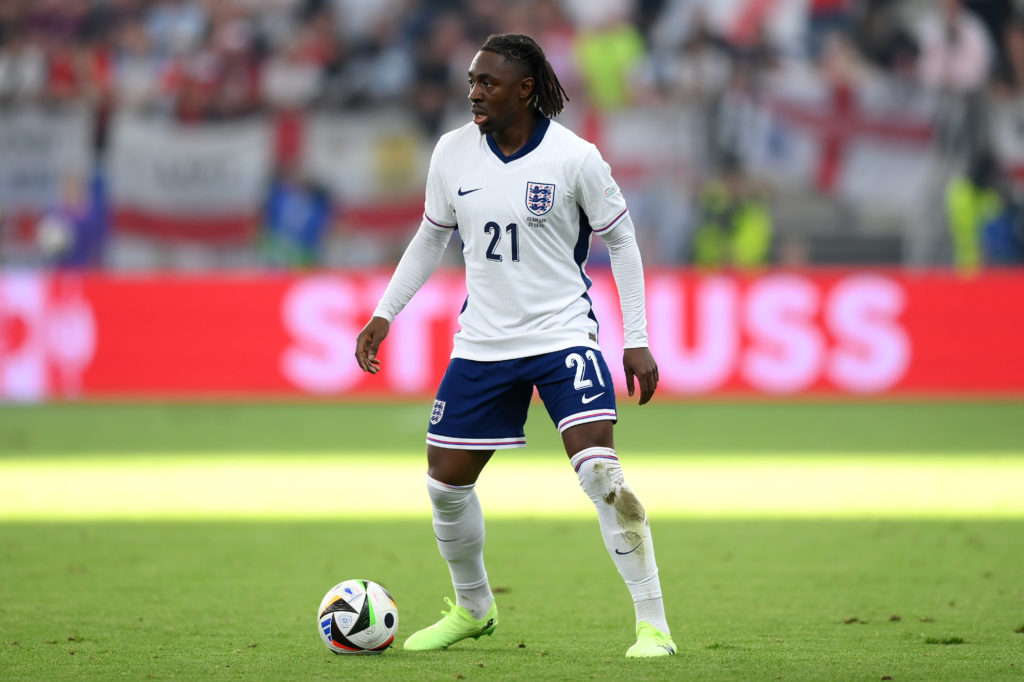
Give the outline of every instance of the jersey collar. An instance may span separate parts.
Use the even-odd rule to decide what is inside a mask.
[[[500,149],[490,133],[485,136],[489,147],[498,159],[506,164],[522,157],[529,153],[539,146],[545,135],[550,123],[550,119],[542,115],[538,115],[537,125],[531,136],[523,146],[511,155],[506,156]]]

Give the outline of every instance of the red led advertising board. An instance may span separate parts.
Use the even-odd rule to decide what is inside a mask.
[[[383,371],[374,377],[361,373],[353,359],[354,341],[387,284],[389,271],[369,270],[305,274],[219,273],[202,275],[8,272],[0,274],[0,401],[103,399],[426,397],[433,393],[446,365],[465,292],[461,271],[441,270],[432,277],[393,324],[381,353]],[[649,340],[660,369],[659,398],[715,396],[829,396],[1024,395],[1024,273],[997,271],[970,277],[944,271],[862,270],[767,271],[754,275],[700,274],[679,270],[651,270],[646,277]],[[596,271],[590,293],[601,328],[600,341],[611,368],[618,369],[622,343],[621,318],[613,279],[607,271]],[[618,389],[625,390],[622,372],[615,372]]]

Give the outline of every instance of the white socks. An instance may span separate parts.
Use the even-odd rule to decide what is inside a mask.
[[[426,482],[433,509],[433,526],[441,556],[447,561],[456,595],[456,604],[467,609],[475,619],[482,619],[489,610],[493,600],[484,565],[482,552],[485,536],[484,521],[480,504],[473,485],[455,486],[440,482],[427,475]]]
[[[625,481],[616,453],[612,448],[592,447],[576,453],[570,461],[578,476],[581,485],[596,507],[602,535],[609,553],[633,598],[637,620],[650,623],[666,634],[670,634],[665,615],[660,584],[648,520],[643,506]]]
[[[649,526],[645,510],[625,480],[614,449],[595,447],[577,453],[569,460],[579,476],[580,485],[595,505],[604,542],[634,601],[637,621],[648,622],[666,634],[670,634],[665,615],[659,578]],[[464,607],[478,620],[485,616],[493,602],[482,553],[485,536],[483,514],[473,486],[453,486],[438,481],[427,475],[426,482],[433,509],[433,526],[441,556],[448,562],[458,605]]]

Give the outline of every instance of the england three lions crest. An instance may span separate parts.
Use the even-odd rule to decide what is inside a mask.
[[[526,205],[529,211],[535,215],[543,215],[550,211],[554,204],[555,185],[547,183],[527,182]]]
[[[445,401],[435,400],[433,406],[430,418],[430,424],[435,425],[441,421],[446,403]]]

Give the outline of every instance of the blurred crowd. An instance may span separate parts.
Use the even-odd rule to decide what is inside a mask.
[[[988,132],[987,111],[994,104],[1024,100],[1024,0],[804,0],[773,3],[737,0],[0,0],[0,108],[28,103],[47,105],[84,102],[95,111],[95,146],[102,159],[111,111],[133,110],[182,122],[219,121],[292,111],[371,112],[393,106],[413,111],[428,137],[442,132],[452,107],[465,107],[465,70],[477,46],[492,32],[523,32],[539,41],[569,94],[570,107],[607,112],[676,104],[703,111],[701,167],[689,176],[696,184],[689,240],[662,260],[712,266],[754,266],[787,260],[776,234],[783,230],[771,181],[746,173],[738,130],[728,103],[738,93],[756,92],[765,80],[811,71],[839,86],[883,79],[939,99],[937,157],[949,161],[942,188],[947,210],[949,251],[932,259],[974,268],[986,262],[1023,262],[1015,185]],[[320,220],[327,228],[303,242],[304,255],[289,262],[315,265],[324,240],[330,238],[329,220]],[[985,232],[997,217],[1003,224],[999,258],[986,256]],[[327,215],[320,192],[318,214]]]
[[[413,107],[431,125],[454,96],[462,96],[466,66],[477,46],[492,32],[524,32],[538,39],[570,93],[601,109],[640,105],[653,98],[682,99],[715,95],[741,82],[749,87],[783,60],[807,61],[825,68],[887,72],[937,90],[968,94],[990,88],[996,96],[1015,96],[1024,88],[1024,35],[1015,0],[807,0],[779,3],[697,0],[0,0],[0,102],[84,100],[102,109],[127,106],[188,120],[232,118],[279,107],[371,108],[394,104]]]

